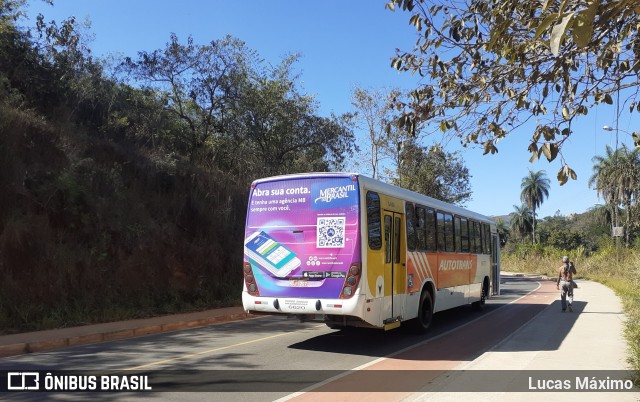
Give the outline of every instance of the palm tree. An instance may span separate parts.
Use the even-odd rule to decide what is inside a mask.
[[[629,241],[631,218],[631,206],[640,194],[640,150],[636,148],[629,150],[624,143],[618,150],[620,154],[617,159],[618,173],[616,176],[617,190],[619,198],[625,210],[626,219],[625,220],[625,246],[629,248]]]
[[[529,169],[529,175],[522,179],[521,188],[522,189],[520,197],[522,202],[526,204],[532,211],[533,221],[532,228],[533,244],[536,240],[535,234],[536,212],[536,208],[542,204],[545,198],[548,198],[549,192],[550,181],[547,177],[545,171],[540,171],[534,172]]]
[[[625,224],[626,228],[625,232],[626,234],[625,243],[628,248],[629,244],[629,238],[631,214],[631,206],[637,199],[640,194],[640,152],[637,148],[629,150],[625,144],[614,151],[611,147],[607,146],[605,156],[597,156],[592,159],[594,161],[593,172],[588,184],[597,191],[599,196],[602,196],[606,204],[613,212],[614,217],[611,226],[618,225],[618,208],[620,205],[624,206],[626,214]]]
[[[515,211],[510,214],[510,218],[511,230],[522,238],[531,231],[532,225],[532,211],[528,206],[523,204],[519,207],[515,205],[514,206]]]
[[[592,169],[593,170],[593,174],[590,178],[588,183],[590,187],[595,189],[598,195],[602,197],[606,205],[613,213],[613,219],[611,219],[611,226],[617,225],[617,207],[619,204],[617,197],[617,193],[614,188],[614,181],[609,179],[614,176],[615,168],[615,162],[617,158],[617,152],[607,145],[605,151],[605,156],[601,156],[599,155],[592,158],[594,165]]]
[[[510,235],[510,231],[508,225],[508,224],[504,219],[500,218],[496,218],[495,223],[496,221],[496,227],[500,242],[500,247],[504,247],[509,239]]]

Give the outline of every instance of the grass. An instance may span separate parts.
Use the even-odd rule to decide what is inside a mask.
[[[628,352],[627,360],[631,368],[635,372],[634,383],[640,386],[640,251],[621,247],[608,246],[598,252],[588,256],[581,250],[570,252],[564,252],[537,247],[528,248],[527,252],[518,251],[511,254],[503,253],[501,257],[501,269],[508,272],[531,273],[539,273],[554,277],[563,253],[569,255],[576,265],[578,272],[577,278],[582,278],[599,282],[610,288],[621,298],[626,316],[624,335],[627,342]]]

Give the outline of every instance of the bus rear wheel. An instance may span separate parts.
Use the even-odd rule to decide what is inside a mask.
[[[421,294],[419,305],[418,314],[417,318],[414,320],[413,325],[414,332],[421,334],[426,333],[430,326],[432,321],[433,315],[433,301],[430,291],[424,290]]]
[[[483,283],[481,294],[481,299],[478,301],[472,303],[472,308],[477,311],[481,311],[483,310],[483,306],[486,302],[486,300],[489,290],[489,283],[488,279],[485,278],[485,279]]]

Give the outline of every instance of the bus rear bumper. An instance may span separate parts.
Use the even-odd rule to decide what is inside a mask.
[[[361,315],[362,307],[364,304],[364,296],[355,296],[350,299],[320,299],[280,297],[254,297],[243,291],[242,296],[244,310],[249,313],[283,314],[300,315],[353,315],[357,316]]]

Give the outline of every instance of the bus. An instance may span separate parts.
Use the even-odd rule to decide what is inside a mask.
[[[284,314],[306,320],[323,320],[330,328],[353,327],[369,327],[387,330],[406,324],[421,332],[427,331],[435,313],[468,304],[480,310],[488,297],[499,292],[499,242],[495,222],[490,218],[463,208],[355,173],[306,173],[273,177],[256,180],[251,185],[245,229],[242,302],[246,312],[256,314]]]

